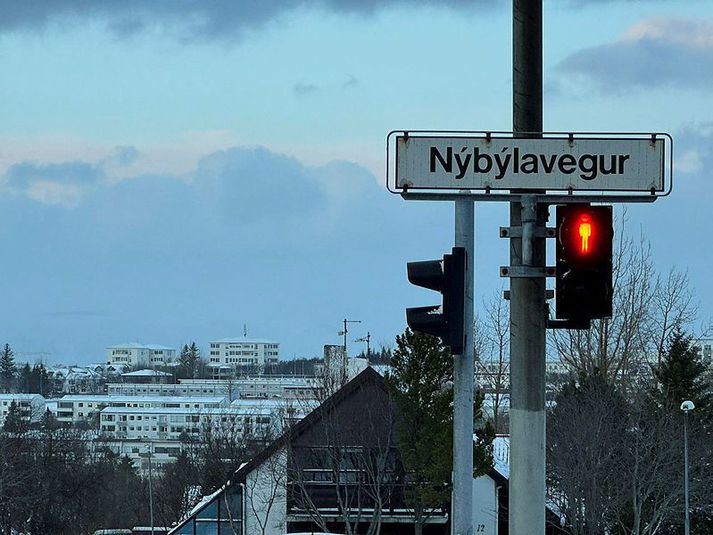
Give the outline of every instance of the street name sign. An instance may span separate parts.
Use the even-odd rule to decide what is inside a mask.
[[[636,134],[614,137],[596,137],[592,134],[544,134],[545,137],[499,137],[484,133],[477,135],[423,135],[400,131],[395,137],[395,187],[402,192],[417,190],[524,190],[586,192],[644,192],[650,195],[663,193],[666,187],[666,157],[671,151],[671,138],[666,134]]]

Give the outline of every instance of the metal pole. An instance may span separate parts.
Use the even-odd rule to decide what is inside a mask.
[[[545,321],[545,279],[541,277],[512,277],[510,281],[510,363],[511,385],[510,437],[509,534],[514,535],[535,535],[545,533]],[[513,0],[513,131],[524,137],[536,137],[542,128],[542,0]],[[510,206],[510,227],[522,227],[523,238],[510,238],[510,266],[545,267],[545,239],[535,237],[534,228],[546,226],[547,209],[537,205],[534,199],[526,197],[523,203],[512,202]]]
[[[151,531],[151,535],[154,535],[154,514],[153,501],[152,478],[152,457],[151,446],[149,443],[148,450],[148,460],[149,482],[149,497],[150,515]]]
[[[466,248],[467,266],[465,289],[464,324],[465,336],[464,355],[453,355],[454,363],[454,413],[453,436],[453,489],[452,512],[452,534],[457,535],[471,535],[473,528],[472,514],[473,504],[473,395],[474,369],[474,349],[472,337],[473,321],[474,255],[474,202],[467,200],[455,200],[455,246]]]
[[[684,486],[685,508],[685,535],[690,535],[689,501],[689,479],[688,456],[688,411],[684,411]]]

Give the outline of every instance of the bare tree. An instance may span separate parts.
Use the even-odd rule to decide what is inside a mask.
[[[503,405],[509,401],[510,381],[509,338],[510,327],[509,310],[507,303],[501,296],[501,292],[496,292],[489,301],[484,304],[485,314],[484,322],[476,319],[475,340],[480,342],[476,345],[476,378],[484,390],[485,398],[491,400],[492,408],[493,426],[497,432],[506,432],[506,427],[503,420]]]
[[[692,323],[696,319],[698,312],[698,305],[690,288],[690,284],[687,272],[682,272],[672,268],[665,278],[658,276],[653,292],[652,306],[653,310],[650,328],[652,341],[656,344],[657,366],[661,366],[661,359],[666,350],[666,345],[672,334],[677,328],[681,328]]]
[[[626,449],[617,455],[618,465],[617,470],[621,481],[619,502],[627,504],[616,511],[616,523],[623,533],[634,535],[654,535],[660,532],[673,513],[682,511],[681,502],[683,491],[681,479],[681,447],[677,436],[670,432],[677,427],[675,414],[665,407],[658,407],[652,403],[647,393],[640,393],[629,407],[629,424],[627,432]]]
[[[335,520],[347,535],[362,533],[373,535],[380,533],[383,513],[390,503],[394,487],[396,467],[393,439],[394,414],[388,392],[360,393],[358,401],[350,400],[336,410],[336,406],[322,406],[323,417],[308,434],[290,443],[289,473],[290,501],[294,513],[305,515],[322,531],[333,529]],[[323,403],[333,404],[333,397]]]
[[[0,529],[4,535],[10,535],[13,529],[20,529],[36,497],[27,491],[35,487],[36,477],[24,438],[20,436],[10,436],[3,433],[0,437],[0,497]]]
[[[622,483],[619,472],[620,462],[617,457],[625,448],[627,417],[624,397],[599,374],[585,378],[580,384],[568,384],[560,394],[547,423],[547,489],[550,500],[555,503],[565,516],[567,530],[574,535],[585,535],[607,533],[614,517],[623,506],[620,500]]]
[[[657,274],[653,263],[650,243],[642,236],[637,241],[629,237],[626,231],[626,213],[621,220],[617,242],[618,246],[613,261],[613,318],[593,320],[589,330],[549,330],[550,340],[559,358],[575,372],[590,374],[597,370],[608,377],[628,384],[643,371],[648,371],[653,356],[660,355],[666,342],[676,326],[683,327],[696,317],[697,306],[690,290],[688,276],[673,268],[665,278]]]

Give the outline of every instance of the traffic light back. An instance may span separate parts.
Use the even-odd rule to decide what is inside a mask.
[[[442,292],[442,305],[406,308],[407,324],[413,330],[440,337],[445,345],[450,346],[452,354],[462,354],[464,349],[464,303],[465,279],[467,268],[466,250],[461,247],[454,247],[451,254],[444,255],[443,260],[433,260],[407,263],[408,280],[414,285]]]

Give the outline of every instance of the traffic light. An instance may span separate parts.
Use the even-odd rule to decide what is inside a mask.
[[[445,345],[450,346],[452,354],[462,354],[464,347],[464,307],[465,277],[467,269],[467,261],[465,247],[454,247],[451,254],[444,255],[443,260],[433,260],[407,263],[408,279],[414,285],[438,291],[443,295],[442,307],[437,305],[432,306],[411,308],[406,308],[407,324],[413,330],[440,337]]]
[[[612,206],[591,206],[587,204],[557,205],[556,215],[556,318],[583,321],[612,316],[612,243],[613,239]]]

